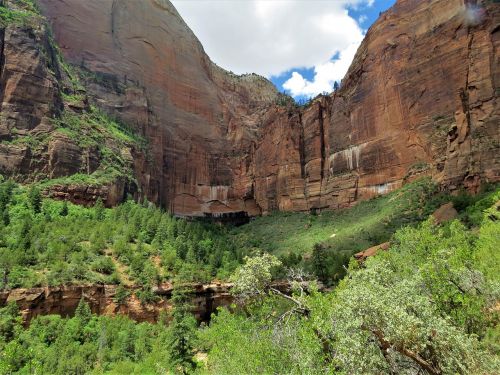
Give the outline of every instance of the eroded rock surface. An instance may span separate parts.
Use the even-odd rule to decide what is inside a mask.
[[[176,214],[189,216],[256,215],[274,210],[303,211],[350,206],[359,200],[386,193],[419,176],[429,175],[451,190],[464,186],[475,192],[482,182],[499,182],[500,161],[498,96],[500,75],[498,51],[500,43],[500,9],[493,2],[468,0],[400,0],[370,28],[339,90],[331,95],[319,98],[306,108],[277,104],[278,93],[269,81],[255,75],[236,76],[214,65],[205,54],[201,45],[171,4],[165,0],[39,0],[43,13],[51,23],[57,43],[66,59],[87,72],[84,83],[91,101],[128,124],[148,140],[148,156],[132,150],[135,175],[140,193]],[[47,58],[33,51],[45,39],[8,27],[3,33],[1,90],[2,94],[0,137],[8,142],[13,127],[18,132],[29,132],[50,127],[48,119],[59,111],[58,77],[46,73]],[[76,157],[79,150],[57,138],[43,159],[33,158],[31,149],[25,145],[2,143],[0,147],[0,171],[15,176],[33,176],[34,170],[58,176],[92,168],[89,159]],[[73,193],[64,186],[58,192],[71,199]]]
[[[8,291],[0,291],[0,307],[12,302],[16,302],[25,323],[29,323],[34,317],[41,315],[56,314],[64,317],[73,316],[79,303],[82,298],[88,303],[93,313],[101,315],[128,315],[131,319],[141,322],[157,322],[161,312],[169,313],[173,306],[171,299],[173,290],[171,283],[159,286],[155,290],[158,300],[154,303],[142,304],[135,294],[133,288],[129,288],[129,296],[119,303],[116,299],[117,286],[111,285],[76,286],[56,287],[24,289],[15,289]],[[189,302],[192,307],[192,312],[199,321],[208,321],[211,314],[215,312],[218,307],[231,305],[233,298],[229,291],[232,284],[214,283],[212,284],[197,284],[192,286]]]

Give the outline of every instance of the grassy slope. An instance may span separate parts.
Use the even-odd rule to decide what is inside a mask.
[[[437,206],[438,202],[425,203],[427,198],[437,189],[429,180],[422,180],[406,186],[401,189],[390,194],[362,202],[351,208],[338,211],[326,211],[316,215],[304,213],[291,213],[277,212],[265,217],[260,217],[253,220],[247,225],[235,229],[232,233],[236,241],[260,248],[278,255],[283,255],[292,252],[303,254],[310,252],[314,244],[321,243],[329,248],[353,253],[389,240],[392,234],[401,226],[416,223],[426,216]]]

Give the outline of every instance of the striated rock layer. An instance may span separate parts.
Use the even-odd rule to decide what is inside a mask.
[[[457,0],[400,0],[370,28],[339,90],[331,95],[318,98],[306,108],[277,104],[279,95],[271,83],[256,75],[236,76],[214,65],[205,54],[201,45],[171,4],[165,0],[39,0],[42,12],[50,22],[57,42],[66,59],[89,73],[85,85],[92,102],[131,126],[149,141],[148,155],[135,155],[133,160],[136,180],[143,195],[179,215],[196,216],[218,216],[237,213],[255,215],[275,210],[301,211],[350,206],[357,201],[391,191],[417,176],[427,174],[451,190],[464,186],[473,192],[483,183],[500,181],[499,108],[497,103],[499,88],[500,7],[489,1]],[[7,28],[3,33],[1,90],[2,114],[7,113],[8,122],[0,127],[6,138],[12,126],[22,131],[46,126],[46,119],[58,114],[57,79],[46,75],[29,43],[20,43],[17,28]],[[25,176],[36,163],[30,157],[30,148],[0,146],[0,169],[6,174]],[[68,159],[80,157],[72,147],[58,144]],[[60,187],[57,194],[68,196],[75,190]],[[41,41],[24,36],[33,44]],[[47,162],[40,160],[40,170]]]
[[[120,302],[116,300],[117,285],[100,285],[53,287],[25,289],[16,289],[5,291],[0,291],[0,308],[11,302],[17,303],[24,322],[28,323],[35,317],[40,315],[57,314],[63,316],[73,316],[82,297],[88,303],[93,313],[100,315],[126,315],[132,319],[141,322],[145,321],[156,322],[159,318],[161,313],[171,311],[173,304],[171,299],[173,290],[171,284],[159,286],[154,290],[158,300],[154,303],[142,304],[136,296],[132,287],[128,291],[130,295]],[[192,291],[189,295],[189,300],[193,313],[198,321],[208,321],[217,308],[223,306],[228,306],[234,301],[234,297],[229,293],[232,284],[197,284],[192,286]]]
[[[368,32],[338,92],[316,100],[311,106],[297,113],[286,112],[269,117],[255,150],[253,162],[256,201],[263,210],[301,210],[342,207],[398,188],[406,181],[424,173],[429,175],[450,190],[463,186],[473,191],[484,181],[499,182],[500,160],[500,124],[498,100],[499,86],[500,7],[489,2],[477,2],[476,19],[471,18],[470,4],[461,0],[427,1],[399,0],[393,8],[383,14]]]

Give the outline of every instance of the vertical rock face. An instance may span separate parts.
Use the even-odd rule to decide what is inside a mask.
[[[393,8],[383,14],[370,29],[360,47],[339,91],[328,97],[316,100],[314,104],[297,114],[282,113],[266,127],[256,152],[256,202],[265,210],[275,209],[294,210],[343,207],[356,201],[391,191],[416,175],[427,174],[450,189],[464,186],[474,191],[481,181],[498,181],[500,168],[500,123],[498,102],[500,66],[498,52],[500,40],[500,7],[489,2],[399,0]]]
[[[275,88],[269,81],[255,75],[237,77],[215,66],[205,54],[201,45],[168,1],[158,0],[92,0],[88,1],[72,0],[63,1],[41,0],[40,5],[52,24],[56,40],[67,60],[93,73],[97,77],[86,83],[98,104],[106,110],[119,116],[148,138],[150,147],[151,164],[137,163],[136,169],[140,185],[149,199],[165,206],[178,214],[196,215],[243,211],[255,214],[260,213],[251,194],[251,183],[236,183],[235,167],[245,154],[258,131],[260,119],[277,95]]]
[[[26,144],[16,144],[11,142],[16,135],[28,136],[40,132],[50,131],[51,127],[50,119],[59,111],[61,104],[59,95],[57,79],[49,67],[53,65],[53,52],[48,44],[45,33],[40,30],[27,30],[23,28],[9,27],[0,30],[0,142],[0,173],[16,176],[27,176],[46,167],[48,160],[33,160],[32,151]]]
[[[427,174],[451,189],[463,186],[475,191],[481,182],[498,181],[500,168],[498,99],[500,74],[498,51],[500,40],[500,10],[492,1],[453,0],[400,0],[371,27],[338,91],[319,98],[306,108],[276,105],[278,94],[270,82],[256,75],[236,76],[214,65],[205,54],[201,45],[167,0],[38,0],[42,11],[50,22],[57,42],[65,58],[88,73],[84,82],[92,101],[109,113],[118,117],[149,140],[148,155],[134,155],[135,175],[143,194],[177,214],[193,216],[234,214],[240,212],[253,215],[278,209],[300,211],[348,206],[359,200],[388,192],[418,175]],[[39,66],[39,57],[21,41],[16,41],[17,28],[4,30],[2,49],[2,117],[0,137],[7,140],[13,126],[20,131],[46,126],[46,119],[58,113],[57,79],[46,75]],[[0,168],[10,174],[28,175],[33,168],[29,147],[1,144],[0,149]],[[53,143],[51,156],[38,164],[60,174],[72,174],[75,167],[71,161],[79,150],[60,139]],[[15,69],[16,60],[26,73],[20,76]],[[43,43],[32,38],[29,43]]]

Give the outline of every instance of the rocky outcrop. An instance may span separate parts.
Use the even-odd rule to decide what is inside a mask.
[[[40,8],[51,24],[55,38],[65,58],[84,72],[84,85],[90,101],[127,124],[149,141],[147,155],[136,152],[132,159],[139,192],[178,215],[195,216],[256,215],[274,210],[306,211],[349,206],[360,200],[388,192],[421,175],[430,175],[444,187],[453,190],[463,186],[475,192],[481,183],[500,181],[498,85],[499,79],[500,9],[490,1],[460,0],[400,0],[371,27],[338,91],[316,99],[306,108],[277,104],[278,94],[270,82],[256,75],[236,76],[218,67],[209,60],[199,42],[168,0],[39,0]],[[50,66],[50,54],[35,53],[45,42],[42,36],[30,36],[28,31],[8,26],[2,39],[2,112],[9,120],[1,123],[0,136],[7,141],[14,127],[18,133],[49,127],[47,120],[58,112],[58,73],[50,75],[45,67]],[[53,141],[46,158],[35,158],[31,145],[0,144],[0,172],[33,179],[36,170],[62,175],[93,168],[92,164],[78,156],[78,149],[58,138]]]
[[[135,195],[137,188],[133,183],[122,178],[118,178],[107,184],[97,184],[93,185],[86,183],[57,183],[49,186],[46,190],[46,194],[54,199],[70,201],[75,204],[86,206],[92,206],[99,200],[103,201],[106,207],[112,207],[117,205],[126,200],[128,194]]]
[[[432,215],[433,219],[436,224],[441,224],[455,219],[458,217],[458,213],[454,206],[452,202],[447,202],[449,203],[444,204],[437,209]]]
[[[91,109],[87,92],[73,72],[64,62],[51,36],[51,32],[44,18],[32,9],[29,2],[2,0],[0,6],[8,6],[11,12],[27,15],[22,20],[12,21],[1,20],[0,41],[0,174],[13,178],[21,182],[31,182],[43,180],[50,180],[45,186],[44,193],[57,199],[66,199],[80,204],[91,205],[101,198],[108,207],[122,202],[128,194],[138,196],[137,184],[131,175],[132,165],[146,159],[145,151],[129,140],[110,137],[102,131],[110,124],[95,126],[91,122],[104,117]],[[99,182],[95,176],[85,179],[96,171],[100,171]],[[107,172],[111,167],[120,172],[115,175]],[[71,181],[67,176],[80,176]],[[120,163],[109,162],[120,158]]]
[[[142,304],[134,292],[134,288],[127,289],[128,296],[117,302],[117,286],[113,285],[75,286],[24,289],[14,289],[10,291],[0,291],[0,307],[12,302],[16,302],[25,323],[29,323],[34,317],[41,315],[55,314],[63,316],[73,316],[79,303],[82,298],[88,303],[93,313],[101,315],[126,315],[135,320],[141,322],[145,321],[154,322],[158,320],[162,311],[168,313],[173,307],[171,300],[173,289],[171,283],[157,287],[154,291],[158,301],[151,303]],[[192,311],[198,321],[208,321],[211,315],[218,307],[231,305],[233,298],[229,291],[232,284],[214,283],[212,284],[200,284],[192,285],[189,299],[189,303],[192,307]]]
[[[390,247],[390,242],[386,242],[372,247],[371,247],[363,251],[354,254],[354,258],[360,262],[362,262],[368,258],[369,257],[376,255],[378,252],[383,251],[387,251]]]

